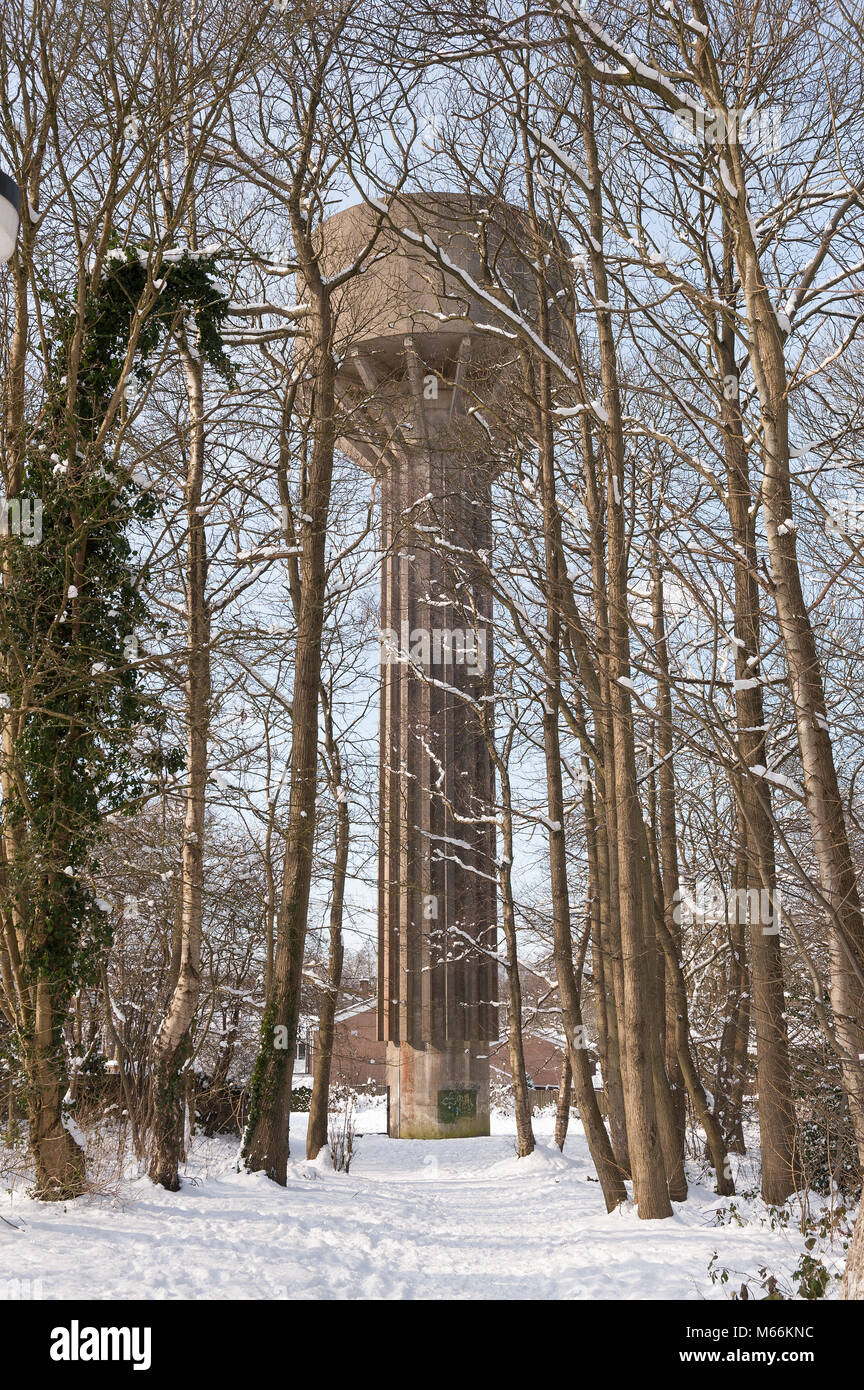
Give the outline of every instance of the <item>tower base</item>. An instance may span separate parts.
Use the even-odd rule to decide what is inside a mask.
[[[392,1138],[439,1139],[485,1136],[490,1134],[490,1113],[488,1044],[459,1042],[438,1047],[427,1044],[421,1047],[387,1043],[388,1131]]]

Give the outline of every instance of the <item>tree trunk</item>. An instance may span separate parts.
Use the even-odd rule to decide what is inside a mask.
[[[6,813],[2,819],[2,884],[7,901],[2,912],[3,941],[0,951],[4,992],[10,1017],[22,1042],[22,1061],[27,1094],[29,1141],[36,1168],[36,1195],[46,1200],[65,1200],[82,1194],[85,1183],[85,1155],[62,1122],[62,1103],[66,1088],[66,1068],[61,1029],[66,1007],[56,1001],[50,980],[24,978],[27,937],[39,938],[42,929],[29,913],[25,894],[15,892],[9,870],[22,862],[24,852],[21,831]],[[26,437],[27,365],[30,306],[29,291],[38,218],[23,216],[18,241],[9,265],[14,311],[4,375],[4,445],[2,461],[3,492],[7,503],[20,493]],[[11,709],[2,714],[2,755],[0,769],[4,804],[8,806],[18,758],[15,746],[23,722],[17,713]],[[23,192],[32,205],[38,205],[42,154],[34,154],[30,167],[30,183]],[[3,582],[8,584],[6,546],[2,547]]]
[[[604,996],[598,1015],[604,1087],[608,1105],[609,1125],[615,1160],[625,1178],[631,1176],[623,1085],[622,1043],[619,1024],[623,987],[619,923],[617,909],[617,844],[615,787],[612,769],[614,741],[610,713],[609,672],[610,663],[607,582],[605,548],[605,508],[590,424],[584,411],[579,419],[585,469],[586,505],[589,521],[593,596],[598,657],[597,696],[593,708],[596,736],[600,758],[595,770],[597,794],[592,796],[586,826],[589,856],[592,848],[591,828],[596,827],[596,871],[598,918],[592,945],[596,981],[602,981]]]
[[[711,1157],[715,1169],[717,1193],[721,1195],[733,1195],[735,1190],[723,1135],[716,1116],[710,1107],[691,1048],[686,985],[674,938],[668,930],[658,904],[657,911],[657,929],[666,960],[675,1018],[675,1044],[679,1066],[697,1118],[705,1132]]]
[[[508,1055],[513,1088],[517,1137],[517,1153],[519,1157],[528,1156],[535,1148],[532,1120],[532,1107],[524,1055],[521,981],[519,971],[515,908],[512,886],[513,845],[511,792],[508,761],[514,730],[510,730],[500,754],[495,745],[494,716],[487,705],[484,732],[492,759],[497,771],[500,785],[501,809],[499,824],[503,839],[498,871],[506,954],[505,970],[508,988]]]
[[[628,1143],[636,1202],[642,1220],[671,1216],[664,1158],[660,1140],[657,1087],[667,1085],[654,1066],[653,1002],[656,947],[652,922],[650,933],[644,917],[645,877],[648,872],[647,847],[638,796],[632,709],[626,682],[630,677],[627,552],[623,510],[625,450],[614,333],[609,308],[609,290],[603,250],[602,178],[593,127],[594,110],[590,79],[585,75],[582,82],[585,150],[589,179],[587,196],[590,210],[591,258],[603,399],[606,416],[608,572],[609,578],[610,696],[614,750],[611,769],[605,771],[614,778],[617,828],[618,910],[620,924],[623,984],[623,1026],[627,1034],[624,1061],[624,1090]]]
[[[314,1075],[307,1133],[306,1158],[312,1161],[327,1143],[329,1097],[336,1008],[342,973],[344,953],[342,930],[344,894],[350,843],[350,822],[347,798],[341,779],[341,764],[333,730],[331,710],[326,694],[322,688],[322,701],[325,713],[325,740],[330,762],[331,786],[336,798],[337,826],[329,924],[329,951],[327,983],[322,1000],[318,1029],[318,1041],[313,1060]]]
[[[864,1300],[864,1199],[860,1205],[852,1240],[848,1254],[842,1289],[842,1297],[847,1300]]]
[[[595,1009],[598,1029],[598,1046],[609,1120],[610,1137],[616,1162],[624,1177],[630,1178],[630,1169],[622,1082],[614,976],[616,968],[620,968],[620,948],[616,959],[613,940],[611,904],[613,896],[610,878],[610,860],[605,819],[596,815],[596,799],[589,784],[584,799],[586,810],[586,834],[590,873],[593,868],[596,897],[592,919],[592,953]],[[598,774],[605,789],[606,780],[599,768]],[[601,794],[605,801],[605,790]]]
[[[545,650],[545,693],[543,723],[549,826],[549,855],[553,921],[554,954],[564,1029],[572,1068],[577,1106],[607,1206],[610,1211],[627,1198],[622,1172],[616,1162],[594,1091],[580,1001],[574,973],[569,893],[564,830],[564,802],[559,735],[560,685],[561,570],[559,521],[555,496],[554,461],[551,433],[551,413],[547,410],[541,414],[541,467],[548,594],[546,624],[549,635]],[[540,400],[548,398],[548,370],[541,365]]]
[[[35,1195],[43,1200],[61,1201],[75,1198],[85,1191],[85,1163],[83,1151],[63,1124],[62,1105],[65,1089],[65,1072],[62,1037],[62,1013],[57,1009],[49,983],[41,978],[36,984],[33,1037],[26,1049],[25,1060],[30,1144],[36,1167]]]
[[[815,636],[802,589],[794,528],[784,524],[794,516],[791,487],[788,392],[782,334],[759,264],[752,228],[740,209],[746,207],[746,186],[738,147],[729,146],[739,200],[728,215],[734,220],[735,252],[746,301],[751,343],[751,361],[760,401],[763,469],[762,504],[775,601],[795,716],[806,803],[829,930],[831,969],[831,998],[837,1037],[843,1051],[842,1072],[859,1154],[864,1163],[864,1069],[860,1060],[864,1050],[864,923],[834,759]]]
[[[183,1072],[190,1056],[191,1032],[199,999],[207,762],[211,685],[209,641],[210,619],[207,598],[207,551],[205,523],[200,510],[203,485],[205,437],[202,362],[187,342],[182,350],[190,412],[190,449],[185,494],[187,537],[186,589],[187,593],[186,769],[185,812],[180,891],[180,965],[171,998],[153,1045],[150,1128],[150,1178],[172,1192],[180,1189],[179,1166],[183,1145],[186,1090]]]
[[[726,978],[723,1012],[723,1026],[718,1052],[715,1086],[715,1110],[728,1151],[744,1154],[745,1150],[743,1131],[743,1096],[749,1053],[749,1030],[750,1014],[745,929],[736,910],[727,926],[729,937],[729,961]],[[744,855],[740,855],[732,888],[736,890],[746,885],[746,867],[740,864]],[[739,836],[744,840],[743,814],[739,811]]]
[[[322,636],[326,581],[325,553],[335,442],[335,363],[332,352],[333,327],[329,294],[296,202],[290,209],[304,277],[315,311],[310,316],[313,389],[310,423],[312,441],[303,502],[303,523],[294,684],[291,783],[283,881],[271,997],[265,1006],[260,1043],[250,1090],[250,1110],[241,1156],[249,1171],[263,1171],[282,1186],[287,1182],[292,1065],[296,1043],[300,990],[314,847],[318,756],[318,720]]]
[[[735,693],[738,751],[742,766],[736,776],[746,837],[746,884],[748,904],[758,896],[760,911],[750,910],[750,969],[752,988],[751,1011],[756,1033],[761,1161],[761,1188],[764,1201],[780,1205],[796,1187],[793,1166],[794,1121],[780,940],[773,917],[776,883],[773,827],[767,803],[769,792],[759,786],[748,769],[767,763],[764,706],[761,685],[751,683],[759,678],[760,635],[761,625],[756,542],[747,453],[738,397],[739,386],[733,325],[726,319],[714,342],[723,388],[721,413],[728,482],[728,507],[735,553],[734,573]],[[731,293],[731,253],[727,253],[724,277]],[[740,922],[747,921],[738,897],[735,910]],[[761,906],[771,903],[770,918],[763,921]]]
[[[554,1134],[554,1141],[558,1148],[563,1151],[568,1131],[571,1105],[572,1079],[572,1071],[569,1055],[566,1051],[562,1063],[556,1109],[556,1116]]]
[[[680,930],[675,911],[679,887],[678,837],[675,809],[676,802],[673,748],[673,712],[665,613],[662,567],[658,547],[654,546],[652,557],[653,578],[652,595],[654,650],[658,674],[657,705],[661,715],[656,728],[657,741],[659,850],[657,861],[661,892],[659,899],[665,923],[679,957],[681,949]],[[665,1026],[665,1059],[680,1150],[683,1159],[685,1137],[686,1093],[678,1055],[676,1036],[677,1019],[674,996],[674,983],[669,976],[666,952],[660,951],[661,966],[665,966],[665,985],[664,1010],[661,1019]]]
[[[206,1137],[213,1137],[218,1131],[220,1120],[220,1098],[228,1099],[229,1095],[228,1079],[236,1048],[239,1032],[239,1023],[241,1009],[239,999],[232,1008],[230,1024],[220,1040],[217,1060],[210,1078],[207,1095],[211,1103],[209,1114],[202,1130]],[[194,1095],[192,1099],[193,1117],[195,1110],[195,1100]]]

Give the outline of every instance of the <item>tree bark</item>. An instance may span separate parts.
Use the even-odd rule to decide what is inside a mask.
[[[590,78],[582,77],[583,111],[591,238],[590,261],[596,301],[596,318],[604,408],[606,415],[608,572],[609,576],[610,698],[614,752],[610,772],[614,779],[617,822],[618,907],[621,938],[623,986],[623,1025],[627,1035],[624,1062],[624,1092],[629,1153],[636,1201],[641,1219],[666,1218],[671,1212],[658,1119],[658,1086],[666,1086],[654,1065],[653,1014],[653,983],[656,966],[656,943],[644,917],[647,847],[638,796],[631,700],[625,683],[630,677],[627,550],[624,523],[624,439],[615,345],[609,303],[609,289],[603,250],[602,176],[594,134],[594,109]]]
[[[568,1131],[571,1105],[572,1075],[569,1053],[565,1052],[562,1062],[556,1109],[556,1116],[554,1134],[554,1141],[559,1150],[563,1151]]]
[[[750,910],[750,971],[752,987],[750,1010],[755,1025],[759,1106],[762,1197],[768,1203],[781,1204],[795,1188],[793,1165],[794,1123],[780,938],[773,919],[776,884],[773,826],[767,804],[768,788],[760,787],[748,769],[767,763],[764,705],[759,673],[761,620],[756,541],[748,463],[738,397],[739,385],[732,324],[727,316],[714,340],[723,387],[721,413],[728,482],[728,508],[735,552],[734,572],[735,694],[738,751],[742,766],[736,773],[736,785],[741,802],[745,834],[746,895],[749,903],[758,895],[760,910]],[[731,294],[731,252],[723,273]],[[770,920],[763,921],[762,905],[771,904]],[[742,922],[747,920],[736,897],[736,913]]]
[[[279,914],[271,996],[265,1007],[259,1050],[252,1077],[249,1116],[241,1156],[249,1171],[263,1171],[281,1186],[287,1182],[292,1065],[296,1039],[314,845],[318,757],[318,719],[322,637],[326,582],[326,542],[335,442],[335,363],[332,351],[333,325],[329,290],[319,270],[317,256],[299,209],[299,186],[292,195],[291,216],[303,274],[314,311],[309,318],[312,380],[310,416],[311,446],[303,504],[303,522],[294,685],[291,781],[282,896]]]
[[[837,776],[815,636],[802,589],[794,528],[785,524],[793,515],[790,458],[788,389],[781,329],[763,279],[751,225],[740,209],[746,206],[746,186],[739,150],[733,144],[729,149],[739,201],[728,213],[734,227],[735,253],[746,302],[751,341],[751,361],[760,402],[763,470],[762,504],[774,595],[795,717],[806,804],[828,924],[831,967],[831,998],[837,1037],[843,1051],[842,1072],[859,1154],[864,1164],[864,1069],[860,1060],[864,1050],[864,922]]]
[[[327,981],[322,1000],[318,1028],[318,1041],[313,1061],[314,1075],[307,1133],[306,1158],[312,1161],[327,1143],[329,1097],[336,1008],[341,981],[344,955],[342,924],[345,888],[350,842],[350,821],[347,797],[341,779],[341,762],[333,728],[331,708],[326,693],[322,687],[322,700],[325,716],[325,742],[330,764],[330,784],[336,798],[336,837],[329,920],[329,949]]]
[[[61,1201],[75,1198],[85,1191],[85,1159],[83,1151],[63,1124],[62,1106],[65,1089],[65,1067],[63,1058],[62,1021],[65,1011],[57,1008],[50,983],[42,978],[36,982],[33,1033],[25,1052],[25,1065],[30,1143],[36,1166],[35,1195],[43,1200]]]
[[[208,740],[211,687],[210,656],[210,617],[207,596],[207,547],[205,523],[200,510],[204,475],[205,430],[202,363],[188,341],[182,349],[190,413],[190,448],[185,493],[186,523],[187,669],[185,714],[187,757],[184,832],[181,867],[179,967],[171,998],[155,1039],[152,1058],[149,1177],[172,1192],[180,1188],[179,1169],[183,1144],[186,1097],[184,1070],[190,1055],[191,1034],[199,997]]]
[[[515,731],[511,728],[500,753],[495,742],[495,713],[487,706],[484,712],[484,732],[489,750],[498,775],[501,803],[499,826],[503,840],[498,869],[506,960],[504,967],[508,986],[508,1056],[513,1088],[517,1137],[517,1155],[524,1158],[536,1148],[532,1120],[532,1108],[524,1054],[522,996],[518,957],[515,908],[512,885],[513,841],[511,793],[509,774],[509,752]]]
[[[614,742],[610,712],[609,675],[610,662],[607,583],[605,547],[605,507],[590,424],[584,411],[579,419],[585,471],[586,506],[589,522],[593,597],[598,655],[597,694],[593,707],[598,759],[595,769],[596,795],[591,795],[589,813],[586,822],[589,856],[592,848],[592,828],[596,826],[598,912],[592,947],[597,988],[603,988],[603,1000],[598,1012],[599,1041],[613,1152],[622,1174],[631,1177],[623,1084],[622,1044],[619,1025],[623,986],[619,921],[617,910],[617,827],[614,778],[612,768]]]
[[[658,548],[655,544],[652,557],[653,579],[652,596],[654,651],[658,674],[657,689],[657,706],[661,716],[656,728],[657,739],[659,852],[657,856],[663,917],[679,958],[681,949],[680,930],[675,911],[679,887],[679,872],[673,737],[673,712],[665,613],[662,568]],[[674,995],[674,981],[669,977],[667,954],[661,951],[661,962],[665,963],[665,999],[661,1021],[665,1026],[665,1058],[680,1149],[683,1158],[685,1134],[685,1090],[676,1041],[677,1018]]]
[[[570,907],[564,828],[564,804],[559,733],[561,695],[560,640],[562,597],[560,526],[555,495],[554,460],[550,409],[539,411],[538,431],[541,441],[541,469],[548,596],[546,622],[548,636],[544,658],[545,691],[543,725],[549,828],[549,854],[553,923],[553,946],[564,1027],[579,1114],[609,1211],[626,1199],[626,1190],[594,1092],[577,983],[574,975]],[[539,399],[548,403],[549,385],[547,368],[541,364]]]
[[[721,1195],[733,1195],[735,1190],[723,1135],[715,1113],[711,1110],[691,1048],[686,985],[674,938],[668,930],[658,903],[657,908],[657,927],[667,964],[675,1022],[675,1043],[678,1063],[697,1118],[704,1129],[716,1175],[717,1192]]]
[[[725,983],[724,1020],[718,1052],[715,1086],[715,1109],[727,1150],[741,1154],[745,1152],[743,1129],[743,1095],[749,1055],[750,1008],[746,951],[746,927],[739,919],[740,914],[736,911],[727,926],[729,938],[729,959]],[[737,889],[746,888],[746,828],[739,804],[738,812],[740,848],[733,883],[737,901]]]
[[[861,1201],[844,1273],[842,1294],[845,1300],[864,1300],[864,1200]]]

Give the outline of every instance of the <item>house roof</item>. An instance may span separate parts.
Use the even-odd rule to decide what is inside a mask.
[[[377,999],[374,995],[363,999],[357,1000],[336,1011],[335,1018],[337,1022],[347,1020],[368,1012],[377,1013]]]

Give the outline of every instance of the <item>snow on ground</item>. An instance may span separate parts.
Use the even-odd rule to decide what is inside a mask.
[[[537,1118],[538,1149],[528,1160],[515,1158],[512,1120],[497,1116],[489,1138],[430,1142],[388,1140],[381,1106],[359,1111],[357,1152],[348,1175],[334,1172],[325,1154],[313,1165],[302,1160],[306,1116],[292,1117],[293,1158],[287,1188],[235,1171],[236,1140],[195,1138],[181,1192],[171,1195],[138,1175],[118,1181],[116,1196],[87,1197],[62,1206],[33,1202],[19,1181],[0,1206],[0,1292],[16,1298],[18,1289],[46,1299],[331,1298],[358,1299],[720,1299],[762,1265],[787,1280],[805,1248],[794,1220],[780,1230],[763,1223],[768,1212],[757,1198],[737,1198],[741,1224],[718,1223],[718,1210],[729,1202],[694,1181],[689,1200],[666,1222],[640,1222],[632,1207],[607,1215],[580,1126],[574,1121],[563,1155],[551,1143],[552,1114]],[[727,1288],[711,1283],[707,1265],[714,1251],[731,1273]],[[825,1263],[839,1272],[843,1253],[830,1250]],[[741,1175],[753,1186],[750,1167]]]

